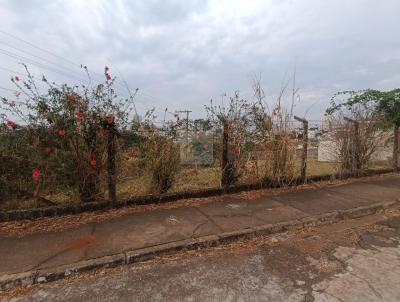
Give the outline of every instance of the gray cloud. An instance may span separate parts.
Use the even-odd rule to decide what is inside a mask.
[[[110,1],[95,0],[87,1],[2,0],[0,15],[3,30],[75,62],[85,64],[96,73],[101,73],[105,64],[109,64],[113,73],[119,77],[123,76],[132,88],[139,87],[142,91],[137,100],[139,110],[152,107],[177,109],[190,108],[196,111],[198,116],[203,113],[202,106],[212,98],[218,100],[222,92],[232,93],[238,88],[244,97],[251,98],[251,75],[262,73],[264,87],[270,98],[276,96],[284,77],[288,78],[296,63],[298,84],[301,96],[300,103],[296,105],[296,113],[303,114],[308,108],[310,118],[318,119],[333,93],[340,90],[369,88],[390,89],[399,85],[400,47],[398,14],[400,3],[395,0],[378,1],[370,0],[335,1],[301,0],[242,1],[238,0],[211,1],[130,1],[126,0]],[[0,42],[5,42],[55,62],[65,68],[75,68],[59,58],[51,56],[0,33]],[[20,71],[17,61],[0,53],[0,67]],[[44,73],[58,81],[72,81],[68,77],[32,66],[36,73]],[[0,70],[1,87],[9,87],[10,72]],[[0,43],[0,48],[15,52],[4,45]]]

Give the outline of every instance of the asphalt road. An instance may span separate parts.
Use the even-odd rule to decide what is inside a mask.
[[[400,210],[393,210],[354,220],[344,221],[333,225],[286,233],[275,236],[268,236],[199,251],[183,252],[144,263],[107,270],[28,288],[15,289],[0,295],[6,301],[336,301],[400,301]]]

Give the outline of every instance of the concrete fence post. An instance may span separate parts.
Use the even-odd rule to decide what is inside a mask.
[[[398,162],[399,152],[399,135],[400,137],[399,129],[399,125],[395,124],[394,127],[394,134],[393,157],[393,168],[395,172],[399,172],[399,166]]]
[[[228,147],[229,141],[229,127],[228,123],[224,121],[223,123],[222,150],[222,162],[221,160],[222,166],[221,165],[222,172],[222,176],[221,183],[223,187],[225,187],[230,184],[229,183],[229,170],[228,163],[229,163],[228,159],[228,155],[229,145]]]
[[[115,131],[114,129],[110,129],[109,131],[108,129],[107,144],[107,172],[108,194],[108,198],[111,205],[114,205],[116,201],[116,168],[115,159],[116,155],[115,136]]]
[[[306,182],[307,178],[307,166],[308,146],[308,122],[306,119],[295,116],[294,115],[294,119],[303,123],[303,148],[301,158],[301,179],[303,183]]]
[[[343,119],[353,124],[354,128],[354,139],[352,145],[352,173],[356,175],[358,174],[360,169],[361,169],[360,164],[361,166],[360,158],[361,152],[360,148],[361,148],[360,142],[359,123],[358,121],[345,117]]]

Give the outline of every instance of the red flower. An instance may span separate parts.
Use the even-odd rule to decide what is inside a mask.
[[[47,153],[51,153],[55,150],[53,149],[55,148],[47,146],[44,148],[44,152]]]
[[[18,81],[20,81],[20,78],[17,76],[15,76],[15,80]]]
[[[11,121],[7,121],[7,127],[12,128],[15,124],[15,123]]]
[[[58,131],[58,135],[60,136],[64,136],[65,134],[65,130],[61,130],[63,129],[59,130]]]
[[[67,94],[68,101],[69,100],[73,102],[77,101],[76,100],[76,94],[74,93],[71,93]]]
[[[38,169],[36,168],[35,168],[32,173],[32,176],[33,180],[37,181],[39,179],[40,175],[40,173]]]
[[[287,142],[288,147],[289,146],[291,145],[291,141],[289,139]]]
[[[110,117],[107,119],[107,123],[108,125],[112,125],[114,122],[114,117]]]
[[[75,115],[79,120],[82,116],[82,113],[80,112],[76,112]]]
[[[235,153],[240,154],[241,149],[240,146],[236,146],[234,149]]]
[[[105,66],[105,72],[108,73],[109,69],[109,67],[107,66]]]
[[[90,162],[90,164],[92,167],[96,167],[97,161],[94,159],[93,158]]]
[[[106,74],[106,80],[108,81],[112,79],[110,75],[107,73]]]

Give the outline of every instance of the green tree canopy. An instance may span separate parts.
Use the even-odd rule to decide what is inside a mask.
[[[326,111],[329,115],[343,108],[350,110],[356,106],[361,105],[373,110],[378,114],[381,115],[385,122],[399,126],[400,126],[400,89],[398,88],[393,90],[387,91],[382,91],[370,89],[359,91],[346,91],[337,93],[332,99],[330,107]],[[338,95],[348,95],[348,98],[343,102],[337,103],[335,100]]]

